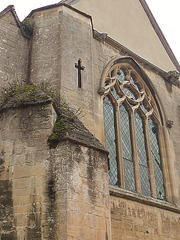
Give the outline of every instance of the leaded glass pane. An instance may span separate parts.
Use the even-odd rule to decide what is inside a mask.
[[[149,174],[149,168],[140,164],[139,165],[140,178],[141,184],[141,193],[144,195],[149,196],[153,195],[151,193],[150,183]]]
[[[134,170],[134,163],[132,161],[126,160],[124,157],[123,159],[124,173],[125,189],[132,191],[136,191],[135,181]]]
[[[123,70],[121,69],[120,69],[117,74],[117,77],[120,82],[126,81],[125,80],[125,74]]]
[[[136,190],[135,181],[134,165],[133,158],[132,146],[131,137],[130,125],[129,114],[123,104],[120,108],[120,122],[121,134],[122,148],[123,162],[124,168],[125,188],[129,190],[134,191]]]
[[[138,112],[136,112],[135,115],[135,124],[136,138],[138,157],[139,169],[141,184],[141,190],[142,194],[151,196],[151,192],[150,181],[149,172],[147,155],[146,150],[145,137],[143,120]]]
[[[118,100],[120,97],[118,93],[117,92],[116,87],[114,87],[112,91],[111,91],[114,97],[114,98]]]
[[[159,146],[158,137],[158,128],[152,118],[148,120],[149,126],[149,135],[150,139],[151,151],[153,161],[154,173],[156,188],[157,199],[158,198],[164,200],[166,199],[166,197],[164,185],[164,180],[163,175],[161,158]]]
[[[115,110],[113,105],[110,99],[106,96],[104,100],[104,105],[103,103],[104,109],[104,120],[105,138],[105,142],[106,148],[109,152],[110,167],[109,174],[109,180],[110,184],[115,185],[119,184],[118,183],[118,176],[117,157],[116,138],[116,132]]]

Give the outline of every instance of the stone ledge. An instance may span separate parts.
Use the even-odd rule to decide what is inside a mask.
[[[110,185],[109,187],[110,191],[110,195],[123,198],[129,200],[139,202],[146,205],[155,207],[159,208],[173,212],[178,213],[180,214],[180,208],[179,208],[175,205],[171,203],[167,202],[157,199],[151,198],[153,197],[144,196],[140,194],[132,192],[129,191],[115,186]]]
[[[110,153],[102,146],[97,142],[98,140],[94,142],[85,142],[84,140],[80,140],[76,138],[70,137],[72,136],[68,136],[64,138],[60,141],[67,141],[82,145],[82,146],[97,150],[98,151],[99,151],[107,155]]]

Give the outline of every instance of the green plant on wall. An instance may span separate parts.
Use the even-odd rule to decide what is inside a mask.
[[[32,17],[28,17],[21,22],[21,27],[28,36],[32,36],[34,27],[34,23],[35,23],[33,18]]]
[[[48,137],[48,145],[52,148],[56,147],[60,139],[64,137],[74,129],[76,125],[77,118],[83,118],[83,113],[81,108],[75,109],[71,108],[67,102],[61,99],[60,101],[60,96],[54,88],[50,84],[46,82],[40,83],[36,86],[31,83],[26,84],[23,82],[16,81],[18,82],[9,83],[8,87],[2,89],[0,95],[0,111],[9,101],[12,102],[17,106],[25,106],[29,104],[34,104],[43,103],[47,100],[52,99],[49,101],[52,101],[57,114],[57,118],[53,128],[52,134]]]

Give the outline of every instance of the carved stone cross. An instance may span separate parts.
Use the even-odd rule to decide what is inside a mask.
[[[85,67],[81,65],[81,61],[82,62],[80,58],[78,61],[78,63],[75,63],[75,66],[78,70],[78,87],[81,88],[82,86],[82,80],[81,71],[84,70]]]

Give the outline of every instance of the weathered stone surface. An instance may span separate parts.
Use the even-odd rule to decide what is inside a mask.
[[[28,76],[28,62],[27,62],[29,50],[29,41],[23,36],[21,31],[14,17],[12,12],[13,10],[11,12],[12,7],[10,7],[6,14],[1,14],[0,17],[0,54],[1,58],[0,65],[0,82],[1,88],[6,87],[11,83],[14,81],[26,81]]]

